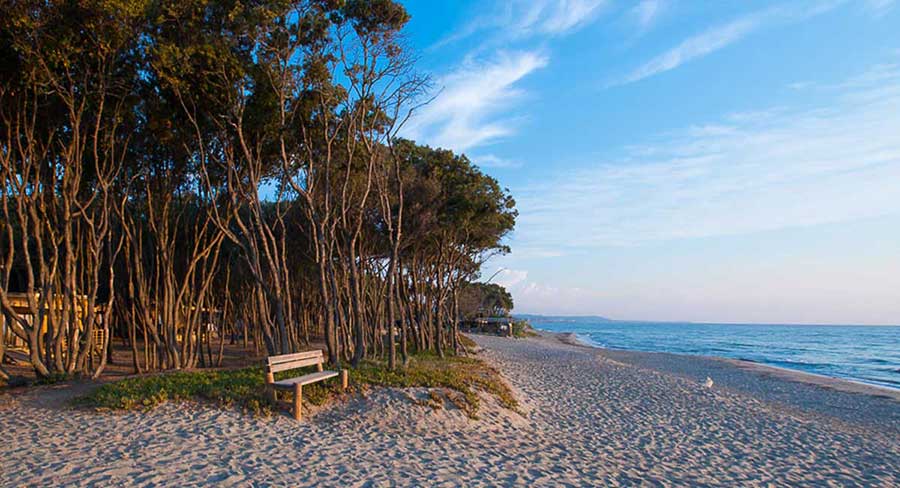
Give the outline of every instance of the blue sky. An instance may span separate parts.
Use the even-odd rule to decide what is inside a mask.
[[[409,12],[408,43],[420,58],[420,67],[432,76],[437,97],[408,123],[403,134],[420,142],[464,153],[513,192],[521,215],[511,239],[512,254],[490,262],[484,273],[513,291],[517,313],[596,314],[622,319],[789,323],[900,324],[900,34],[900,0],[813,1],[566,0],[404,1]]]

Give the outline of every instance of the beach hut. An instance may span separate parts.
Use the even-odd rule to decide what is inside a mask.
[[[42,301],[40,292],[29,295],[28,293],[7,293],[7,297],[15,313],[29,324],[33,325],[36,319],[34,312],[29,303],[29,299],[33,298],[40,308],[39,314],[42,322],[40,333],[46,335],[48,328],[48,315],[55,312],[61,313],[64,306],[64,296],[60,294],[53,295],[50,299]],[[76,340],[78,340],[85,329],[84,324],[87,318],[88,305],[87,296],[81,295],[74,298],[74,321],[64,321],[62,325],[63,329],[61,333],[64,339],[73,331],[69,328],[74,326]],[[14,333],[4,317],[0,322],[0,333],[7,349],[29,352],[28,343]],[[105,340],[105,329],[101,326],[93,329],[93,345],[102,345]],[[103,316],[103,307],[98,305],[95,309],[95,316],[99,321]]]
[[[463,323],[464,329],[470,332],[499,335],[499,336],[512,337],[513,333],[513,320],[509,317],[477,317]]]

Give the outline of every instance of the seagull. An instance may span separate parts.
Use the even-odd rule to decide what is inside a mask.
[[[706,380],[704,384],[707,388],[712,388],[712,387],[714,383],[712,379],[711,378],[707,376]]]

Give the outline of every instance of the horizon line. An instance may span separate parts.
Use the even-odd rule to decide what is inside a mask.
[[[511,316],[522,315],[551,318],[598,318],[608,322],[648,323],[663,324],[685,324],[708,325],[747,325],[752,326],[759,325],[763,326],[767,325],[774,326],[814,326],[837,327],[900,327],[900,324],[889,324],[885,323],[877,324],[828,323],[798,322],[744,322],[710,321],[668,320],[624,319],[610,318],[602,315],[592,314],[552,314],[530,313],[526,312],[520,313],[511,312]]]

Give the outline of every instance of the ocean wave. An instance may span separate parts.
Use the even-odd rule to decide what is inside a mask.
[[[900,385],[900,381],[890,379],[882,377],[860,376],[860,379],[868,383],[896,388]]]
[[[831,363],[811,362],[803,361],[799,360],[781,359],[771,359],[767,362],[774,364],[790,366],[806,367],[815,368],[832,368],[837,365]]]
[[[889,365],[896,364],[892,361],[886,360],[887,359],[877,358],[870,358],[864,360],[866,363],[878,365]]]
[[[587,334],[575,333],[574,336],[577,341],[589,346],[593,347],[606,348],[605,344],[595,340],[588,335]]]
[[[876,327],[838,328],[821,326],[748,325],[739,327],[727,324],[706,324],[635,322],[595,322],[581,318],[576,325],[574,320],[534,320],[535,327],[556,332],[570,332],[572,339],[585,345],[604,348],[734,358],[791,369],[860,381],[897,388],[896,376],[900,371],[900,357],[897,338],[900,334],[900,327]]]

